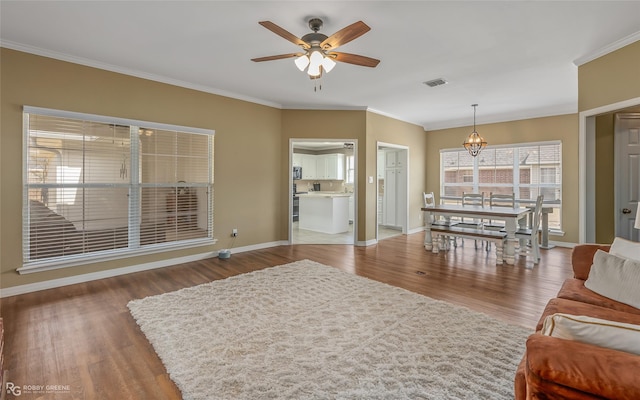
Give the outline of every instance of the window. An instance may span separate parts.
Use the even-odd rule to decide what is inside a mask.
[[[545,207],[553,207],[553,212],[549,214],[549,225],[552,230],[561,231],[561,201],[562,177],[561,142],[550,142],[496,146],[484,149],[477,157],[473,157],[464,149],[441,150],[441,180],[440,197],[444,202],[459,203],[463,192],[485,192],[488,197],[489,192],[500,193],[515,193],[520,205],[533,205],[538,194],[544,195]]]
[[[346,159],[346,179],[345,183],[349,184],[353,184],[355,180],[355,156],[353,155],[347,155],[345,161]]]
[[[24,117],[25,147],[23,213],[23,266],[20,272],[114,258],[195,244],[211,243],[213,239],[213,131],[29,107],[25,107]]]

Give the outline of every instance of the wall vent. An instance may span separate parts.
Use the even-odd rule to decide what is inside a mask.
[[[439,78],[431,80],[422,83],[430,87],[434,87],[446,84],[449,83],[443,78]]]

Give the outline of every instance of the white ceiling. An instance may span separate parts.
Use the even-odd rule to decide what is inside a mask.
[[[294,1],[2,1],[0,5],[0,37],[2,46],[283,108],[334,109],[366,109],[424,126],[428,130],[472,124],[472,103],[478,103],[477,124],[577,112],[577,67],[574,61],[593,55],[615,42],[627,43],[640,39],[640,1]],[[341,63],[322,79],[322,90],[314,93],[314,83],[295,67],[292,59],[255,63],[250,58],[297,52],[296,46],[259,25],[258,21],[269,20],[299,37],[309,32],[307,22],[310,17],[321,17],[324,21],[323,33],[329,35],[360,19],[371,27],[371,31],[337,50],[381,59],[381,63],[374,69]],[[443,77],[450,83],[431,89],[422,82]]]

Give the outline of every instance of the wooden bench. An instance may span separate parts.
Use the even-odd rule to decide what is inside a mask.
[[[440,236],[452,236],[471,239],[480,239],[494,242],[496,249],[496,264],[503,264],[503,254],[504,242],[507,235],[505,232],[472,228],[465,228],[456,226],[432,225],[430,230],[432,234],[432,252],[437,253],[439,250]]]

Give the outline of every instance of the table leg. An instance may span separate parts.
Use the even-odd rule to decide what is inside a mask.
[[[541,245],[539,247],[543,249],[550,249],[555,247],[555,245],[549,245],[549,239],[548,216],[548,212],[543,212],[546,210],[543,210],[542,215],[541,227],[542,231]]]
[[[506,264],[513,265],[515,264],[515,251],[517,240],[515,234],[517,227],[517,222],[516,218],[511,218],[505,220],[505,228],[507,235],[504,246],[503,253],[504,262],[506,262]]]
[[[504,242],[502,241],[497,241],[495,242],[496,254],[496,264],[501,266],[504,262]]]
[[[424,218],[425,227],[424,246],[426,250],[432,250],[433,246],[433,243],[431,231],[431,212],[427,211],[425,211],[423,216]]]

